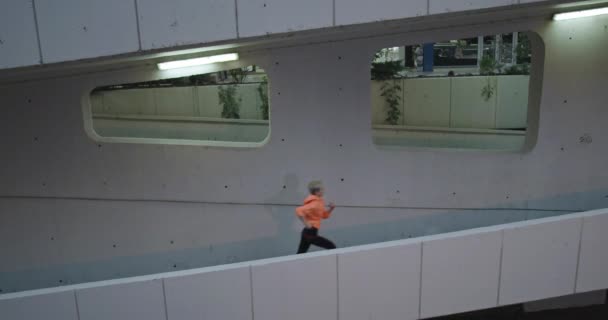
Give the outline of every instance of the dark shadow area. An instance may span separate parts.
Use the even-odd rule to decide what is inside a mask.
[[[434,320],[580,320],[603,320],[608,319],[608,304],[600,305],[562,309],[548,310],[528,313],[524,311],[523,305],[509,306],[479,311],[441,317],[431,318]]]

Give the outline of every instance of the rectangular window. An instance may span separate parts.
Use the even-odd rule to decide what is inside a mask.
[[[530,34],[518,32],[509,34],[494,35],[424,44],[385,48],[377,52],[371,66],[372,125],[374,142],[379,145],[418,147],[496,150],[523,150],[530,132],[528,124],[529,90],[531,79],[532,48]]]
[[[255,66],[178,78],[107,86],[95,88],[90,95],[90,104],[85,107],[85,125],[91,136],[98,140],[108,142],[121,142],[208,145],[215,146],[252,147],[262,145],[269,136],[270,129],[269,124],[268,82],[265,71]]]

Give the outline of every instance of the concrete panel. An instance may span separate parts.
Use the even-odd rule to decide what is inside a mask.
[[[238,86],[237,91],[237,96],[241,98],[240,111],[240,119],[247,119],[262,120],[262,115],[260,107],[261,103],[257,90],[258,84],[243,84]]]
[[[575,277],[578,257],[579,241],[582,218],[565,220],[510,228],[504,231],[502,267],[499,305],[506,305],[566,295],[574,293]]]
[[[404,83],[405,124],[412,126],[424,126],[445,127],[449,127],[450,107],[450,78],[442,79],[421,79],[405,80]]]
[[[429,13],[432,14],[446,13],[451,12],[472,10],[489,8],[503,6],[518,4],[518,0],[429,0]]]
[[[198,112],[201,117],[216,118],[221,118],[222,108],[219,101],[218,90],[218,86],[201,86],[196,88],[196,96],[198,100]]]
[[[451,103],[450,126],[458,128],[495,128],[496,105],[497,97],[496,93],[497,83],[496,77],[459,77],[451,79]],[[481,94],[484,87],[488,86],[492,87],[493,93],[488,99]]]
[[[277,250],[283,254],[291,253],[294,249],[297,233],[283,229],[281,237],[268,237],[276,228],[274,219],[268,213],[271,209],[284,215],[282,223],[289,225],[295,218],[291,207],[279,207],[212,205],[185,203],[178,205],[166,202],[137,202],[127,203],[104,201],[88,202],[84,201],[38,200],[29,199],[16,202],[0,201],[0,256],[16,258],[3,260],[0,264],[0,288],[2,292],[26,290],[43,287],[52,287],[68,283],[78,283],[145,274],[156,273],[185,268],[194,268],[240,261],[252,260],[275,255]],[[180,178],[168,177],[164,182],[168,190],[193,182]],[[107,188],[120,189],[126,183],[109,179]],[[29,242],[15,244],[10,241],[19,237],[27,233]],[[172,158],[166,158],[165,167],[169,168],[177,165]],[[265,224],[251,228],[261,218]],[[212,229],[207,228],[209,221],[215,221]],[[252,245],[259,246],[261,250],[250,250]],[[138,227],[136,233],[130,226],[135,223]],[[90,239],[84,246],[81,239]],[[151,182],[151,194],[154,187]]]
[[[134,1],[114,0],[101,1],[91,0],[36,0],[36,8],[42,53],[44,62],[48,63],[97,57],[137,51],[139,47],[135,9]]]
[[[289,319],[294,320],[325,319],[337,319],[337,267],[335,254],[313,258],[301,259],[263,264],[256,264],[252,266],[254,306],[254,319],[277,320]]]
[[[236,30],[235,1],[213,0],[180,0],[174,1],[152,0],[137,0],[142,49],[151,49],[192,44],[203,43],[236,38],[237,36]]]
[[[338,255],[339,295],[339,307],[340,319],[359,320],[377,319],[398,320],[419,319],[419,299],[421,247],[420,243],[397,245],[384,248],[364,249]]]
[[[381,87],[382,83],[378,81],[372,81],[370,86],[371,94],[372,124],[376,125],[380,125],[385,124],[386,112],[384,106],[385,103],[381,96]]]
[[[529,81],[530,77],[525,75],[516,75],[514,76],[501,76],[497,77],[497,85],[496,124],[496,128],[501,129],[512,129],[527,128],[528,99],[529,95]]]
[[[608,214],[602,214],[583,218],[583,230],[579,265],[576,288],[576,292],[583,292],[608,288],[608,250],[606,250],[606,245],[608,241]]]
[[[502,234],[500,230],[489,232],[427,241],[423,243],[421,306],[421,318],[428,318],[451,314],[495,307],[497,302]]]
[[[196,110],[194,95],[195,88],[191,87],[174,87],[172,88],[158,88],[154,89],[154,98],[155,96],[157,114],[160,115],[183,116],[192,116]]]
[[[36,28],[34,17],[34,10],[32,5],[32,1],[14,0],[3,0],[0,12],[0,69],[5,68],[11,68],[39,64],[40,62],[40,54],[38,46]]]
[[[101,113],[107,114],[130,115],[153,115],[157,114],[156,109],[156,101],[153,89],[132,89],[130,90],[120,90],[108,91],[100,93],[103,97],[103,107]],[[162,89],[166,91],[171,89]]]
[[[95,94],[91,94],[90,98],[91,110],[93,114],[99,114],[104,112],[104,98],[102,93],[93,93]]]
[[[25,203],[19,208],[13,204],[0,200],[0,256],[13,258],[4,258],[0,264],[0,272],[6,272],[10,270],[16,270],[31,269],[41,265],[58,263],[57,258],[62,251],[55,241],[59,237],[54,218],[48,212],[48,206],[41,206],[31,201]],[[43,279],[37,278],[37,284],[44,286],[57,286],[60,279]],[[0,290],[7,293],[9,284],[0,285]],[[19,242],[13,240],[23,237]]]
[[[109,319],[118,320],[131,320],[135,319],[158,320],[166,320],[166,314],[164,305],[164,301],[162,280],[151,280],[153,281],[138,282],[123,284],[116,284],[105,286],[76,290],[80,320],[105,320]]]
[[[64,292],[36,295],[22,297],[18,296],[6,299],[0,295],[0,312],[2,319],[13,320],[36,320],[40,319],[57,320],[78,320],[76,304],[73,290]]]
[[[204,320],[227,319],[241,320],[252,319],[252,304],[250,274],[249,266],[235,268],[206,272],[197,274],[174,277],[164,278],[168,319],[174,320],[182,320],[199,319]]]
[[[310,0],[306,1],[296,0],[238,0],[238,19],[239,33],[240,37],[246,37],[257,36],[275,33],[282,33],[308,29],[315,29],[333,26],[333,0]]]
[[[427,15],[427,0],[414,0],[410,1],[394,0],[383,0],[370,2],[365,0],[335,0],[335,9],[336,25],[344,25],[394,19],[406,18]]]

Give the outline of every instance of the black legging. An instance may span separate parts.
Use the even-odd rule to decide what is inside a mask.
[[[311,244],[322,248],[329,249],[334,249],[336,248],[335,244],[331,241],[323,237],[318,235],[318,229],[314,228],[305,228],[302,230],[301,239],[297,254],[301,254],[307,252]]]

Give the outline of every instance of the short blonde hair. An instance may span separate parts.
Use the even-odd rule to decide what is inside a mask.
[[[322,181],[318,180],[314,180],[316,181],[311,181],[308,185],[308,189],[310,193],[310,194],[314,194],[323,189],[323,186]]]

